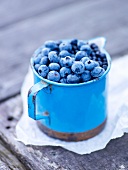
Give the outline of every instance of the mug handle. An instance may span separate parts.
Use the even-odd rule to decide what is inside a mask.
[[[44,88],[48,87],[48,84],[43,82],[44,81],[41,81],[39,82],[30,88],[29,92],[28,93],[28,111],[29,117],[30,117],[35,120],[45,119],[49,118],[49,115],[46,114],[42,115],[44,114],[40,115],[37,115],[36,110],[36,99],[38,92],[42,90]]]

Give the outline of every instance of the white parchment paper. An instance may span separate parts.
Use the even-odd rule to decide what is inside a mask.
[[[109,75],[109,81],[108,102],[108,116],[107,123],[103,131],[98,135],[90,139],[84,141],[76,142],[67,142],[56,139],[49,137],[42,132],[37,126],[36,121],[35,121],[28,117],[27,101],[27,97],[28,91],[33,84],[33,77],[31,69],[30,68],[26,76],[21,90],[21,94],[23,103],[23,114],[16,127],[16,131],[17,139],[18,140],[22,142],[26,145],[31,144],[31,145],[48,146],[48,145],[55,146],[60,146],[66,149],[74,152],[80,154],[85,154],[89,153],[105,148],[108,143],[111,139],[114,139],[120,137],[125,133],[123,132],[128,132],[128,77],[127,75],[128,69],[127,65],[128,61],[128,56],[124,56],[112,62],[112,66]]]

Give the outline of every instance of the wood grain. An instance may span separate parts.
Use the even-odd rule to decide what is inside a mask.
[[[100,0],[98,1],[79,1],[62,6],[60,8],[56,8],[43,14],[28,18],[11,25],[0,30],[0,67],[0,101],[2,101],[9,97],[19,93],[23,80],[28,68],[30,58],[34,50],[42,44],[45,40],[52,39],[63,39],[75,37],[83,39],[88,39],[97,36],[105,36],[108,41],[106,48],[113,58],[118,55],[123,54],[128,52],[127,44],[128,38],[127,29],[128,31],[128,20],[127,15],[128,5],[128,1],[124,0],[123,4],[120,0],[113,0],[115,1],[107,0]]]
[[[12,25],[17,24],[17,23],[27,19],[30,18],[38,16],[53,10],[61,6],[64,6],[71,3],[75,2],[77,0],[70,0],[66,1],[62,0],[54,0],[56,1],[50,0],[32,0],[34,1],[29,0],[25,1],[26,0],[12,0],[10,4],[10,0],[1,0],[0,3],[0,29],[4,29],[9,26]]]
[[[4,145],[3,147],[3,144],[0,140],[0,170],[13,170],[11,169],[16,170],[24,170],[26,169],[16,157],[8,150],[7,151],[7,147],[6,149]]]
[[[18,142],[15,138],[15,126],[17,122],[21,115],[22,108],[22,104],[20,96],[11,99],[0,105],[0,140],[4,143],[4,147],[8,148],[14,155],[16,157],[20,160],[27,170],[52,170],[87,170],[100,170],[98,169],[106,170],[110,170],[121,169],[119,168],[122,164],[127,170],[128,168],[128,153],[127,146],[128,138],[128,134],[126,134],[121,138],[114,140],[113,140],[109,143],[105,149],[90,154],[84,155],[79,155],[72,152],[66,150],[60,147],[54,147],[48,146],[44,147],[34,146],[29,146],[31,145],[26,146],[20,142]],[[7,120],[10,115],[14,117],[14,120],[10,121]],[[9,125],[10,129],[6,129]]]

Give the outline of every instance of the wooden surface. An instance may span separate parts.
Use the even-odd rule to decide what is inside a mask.
[[[24,170],[26,169],[22,163],[16,158],[16,156],[11,153],[1,141],[0,142],[0,169],[7,170],[13,169],[18,170]]]
[[[35,49],[41,45],[45,40],[52,39],[70,38],[75,37],[83,39],[88,39],[97,36],[105,36],[108,42],[106,47],[109,52],[113,58],[128,52],[127,43],[128,45],[128,19],[127,15],[128,5],[128,1],[126,0],[122,1],[118,0],[96,0],[98,1],[90,0],[91,1],[85,0],[75,1],[71,3],[71,0],[67,2],[60,0],[54,2],[46,1],[47,3],[40,1],[37,4],[35,0],[31,2],[13,0],[10,4],[7,0],[3,0],[0,6],[3,10],[1,16],[0,43],[0,97],[0,101],[4,100],[8,97],[16,95],[20,90],[21,85],[28,68],[30,58]],[[39,16],[35,14],[39,12],[39,8],[41,12]],[[28,6],[27,11],[25,6]],[[59,6],[57,9],[57,5]]]
[[[34,50],[46,40],[51,39],[63,39],[76,37],[82,39],[88,39],[97,36],[106,36],[108,44],[107,42],[106,48],[113,58],[113,62],[118,57],[128,53],[128,19],[127,15],[128,11],[128,0],[121,1],[119,0],[96,0],[98,1],[90,0],[70,0],[66,1],[62,0],[43,0],[45,1],[37,0],[12,0],[11,2],[8,0],[0,0],[0,103],[0,170],[20,169],[41,170],[67,170],[65,169],[74,170],[121,170],[119,169],[128,170],[128,135],[126,134],[121,138],[111,141],[105,149],[87,155],[81,156],[68,151],[59,147],[47,147],[27,146],[15,140],[15,126],[22,114],[22,102],[19,93],[23,80],[28,68],[30,58]],[[123,86],[123,92],[124,94],[127,87],[126,82]],[[118,83],[115,92],[115,97],[120,97],[117,95],[118,87]],[[13,115],[13,119],[9,117]]]
[[[15,126],[22,113],[22,104],[20,96],[17,96],[1,104],[0,109],[1,113],[2,113],[0,117],[0,138],[2,142],[2,147],[7,148],[11,151],[14,156],[17,157],[24,166],[26,169],[37,170],[92,170],[101,170],[99,169],[106,170],[120,170],[120,166],[122,165],[126,168],[124,169],[127,170],[128,168],[128,134],[126,134],[121,138],[114,140],[110,141],[109,143],[105,149],[90,154],[84,155],[79,155],[72,152],[66,150],[60,147],[54,147],[48,146],[44,147],[36,146],[26,146],[20,142],[16,141],[15,138]],[[8,116],[9,118],[11,114],[15,118],[11,121],[8,121]],[[12,164],[15,163],[14,165],[19,162],[12,162]],[[11,127],[8,130],[7,127]]]
[[[21,0],[12,0],[10,4],[10,0],[1,0],[0,3],[0,21],[1,19],[0,25],[0,29],[4,29],[10,26],[11,25],[15,24],[15,25],[19,22],[21,22],[30,18],[38,17],[38,16],[46,13],[62,6],[69,5],[71,3],[77,1],[75,0],[69,0],[65,2],[64,0],[55,0],[53,4],[53,0],[43,0],[43,2],[40,0],[29,0],[25,1]]]

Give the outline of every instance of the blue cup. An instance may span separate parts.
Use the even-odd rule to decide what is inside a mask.
[[[53,82],[43,78],[36,72],[33,66],[33,58],[31,58],[31,67],[33,72],[34,80],[34,84],[31,88],[28,93],[28,111],[29,115],[32,119],[37,120],[38,125],[41,130],[48,135],[52,137],[64,140],[71,141],[78,141],[87,139],[92,137],[96,135],[104,128],[107,117],[107,103],[108,73],[110,69],[111,63],[111,59],[108,53],[102,47],[102,51],[106,54],[108,63],[108,67],[104,74],[100,78],[86,82],[78,84],[65,84]],[[104,43],[105,45],[105,38]]]

